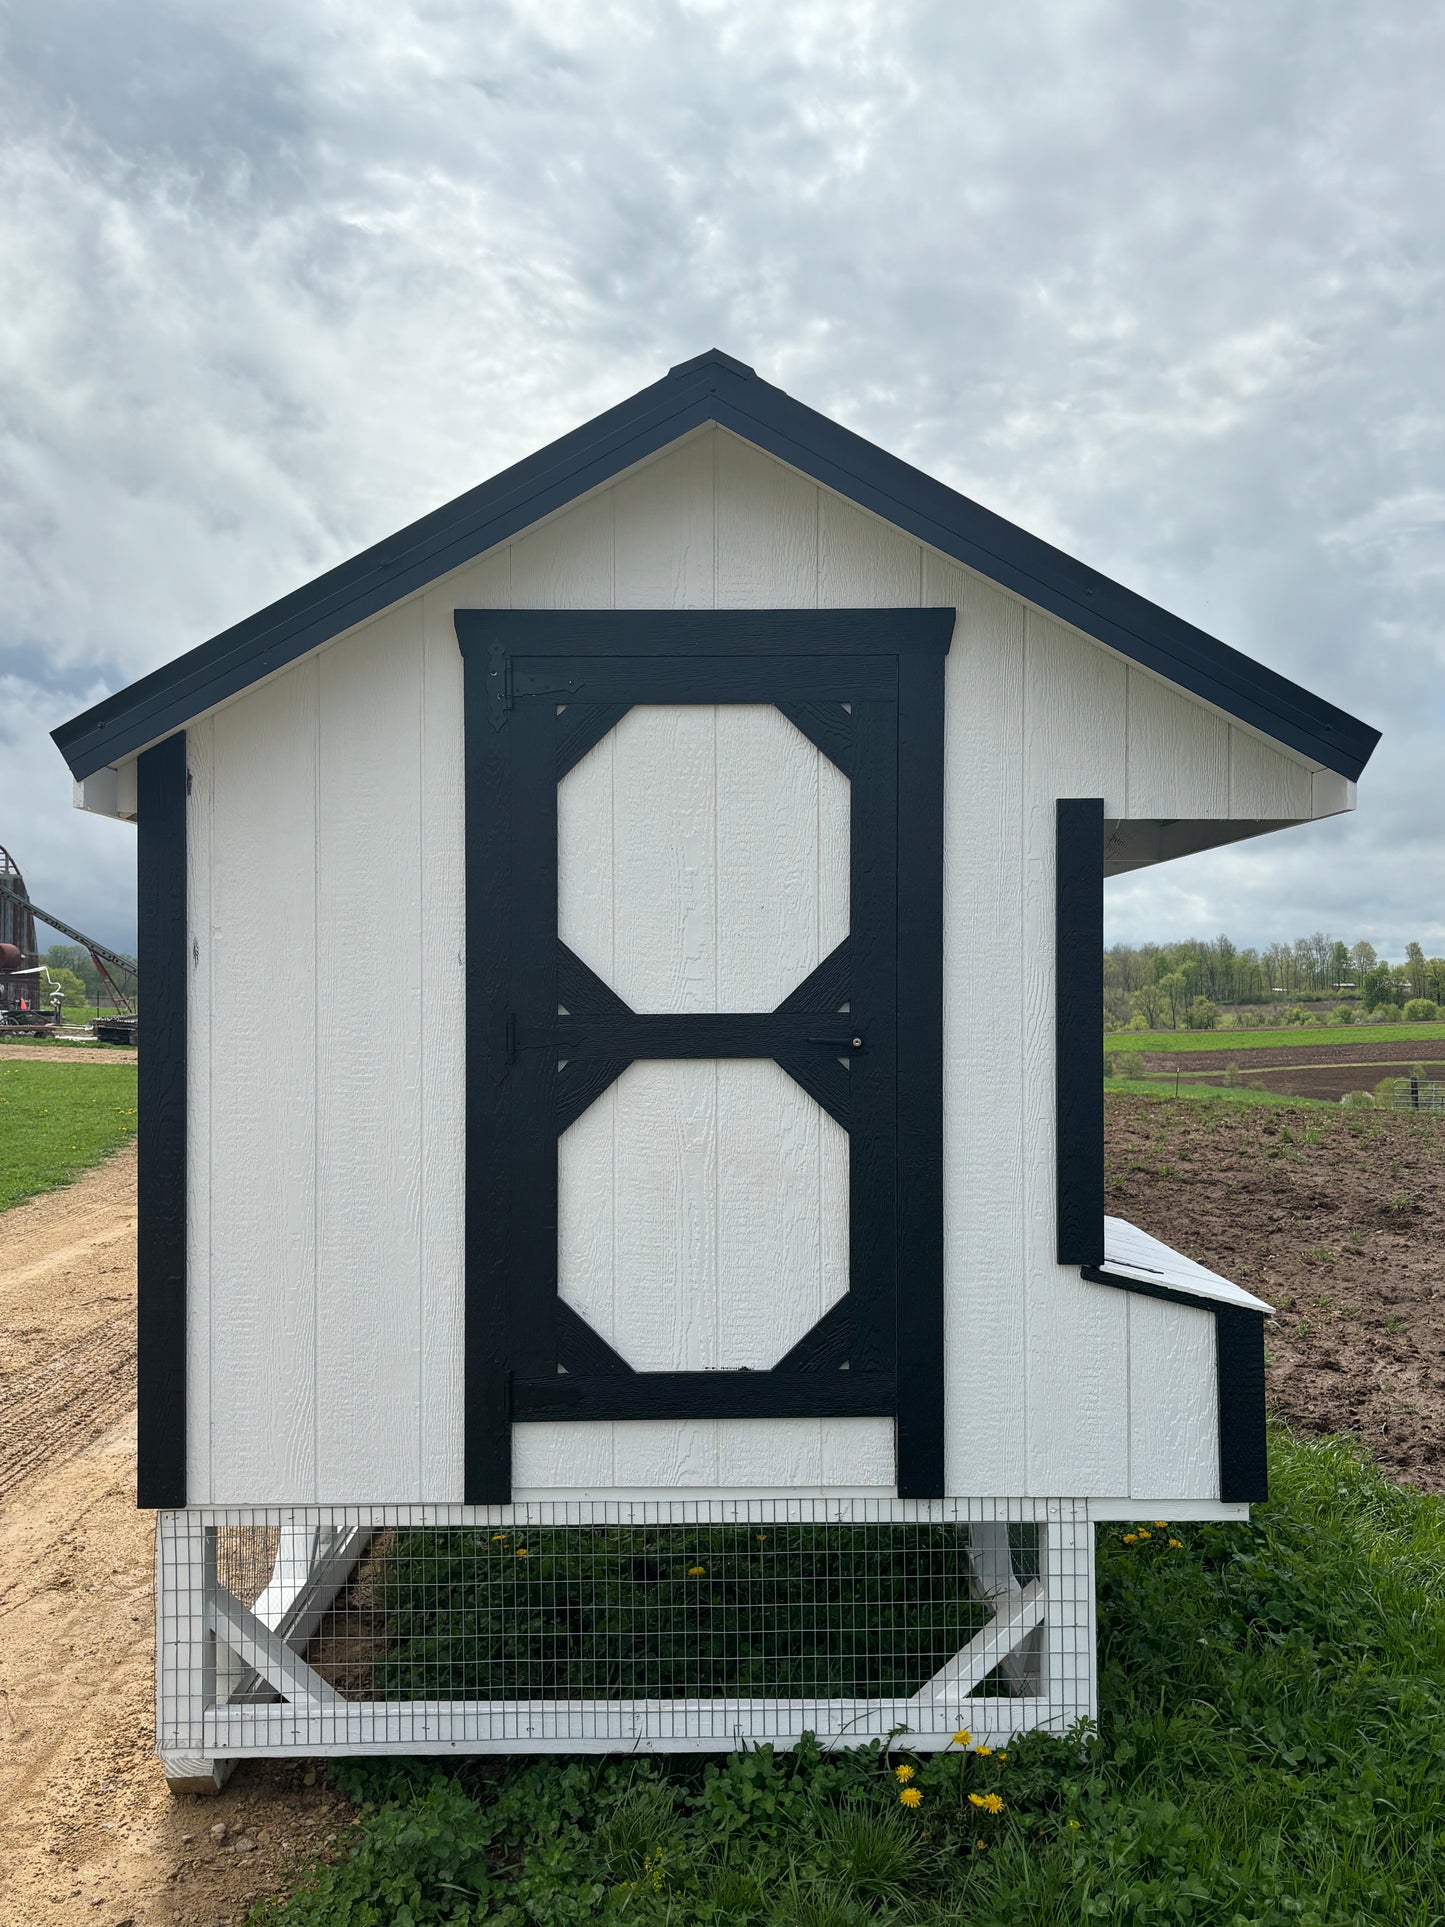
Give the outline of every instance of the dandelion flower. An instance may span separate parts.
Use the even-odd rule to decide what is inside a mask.
[[[986,1843],[980,1840],[975,1842],[975,1851],[982,1852],[987,1852],[987,1847]]]
[[[1167,1543],[1169,1549],[1182,1549],[1182,1542],[1172,1536]]]
[[[915,1770],[911,1765],[901,1764],[894,1769],[895,1777],[902,1783],[906,1784],[915,1777]]]
[[[900,1803],[910,1809],[915,1809],[922,1804],[923,1795],[920,1789],[912,1786],[904,1786],[899,1795]]]
[[[520,1547],[516,1549],[516,1556],[519,1558],[525,1558],[529,1557],[529,1550],[525,1547]]]
[[[694,1577],[705,1576],[706,1568],[700,1565],[695,1565],[688,1568],[688,1576]]]
[[[971,1733],[966,1729],[959,1729],[952,1737],[951,1744],[966,1746],[971,1743]]]
[[[1161,1520],[1157,1520],[1152,1522],[1157,1530],[1167,1531],[1169,1522]]]
[[[1141,1541],[1148,1541],[1152,1539],[1152,1533],[1142,1528],[1137,1532],[1137,1538]]]
[[[979,1757],[990,1757],[993,1752],[993,1748],[982,1744],[977,1747],[976,1752]]]
[[[1123,1535],[1123,1543],[1126,1545],[1136,1545],[1139,1541],[1139,1535],[1131,1533]]]
[[[497,1533],[492,1536],[493,1543],[503,1541],[508,1537],[505,1533]]]
[[[1001,1763],[1006,1762],[1008,1757],[1007,1750],[1003,1751],[1000,1751],[997,1756]]]
[[[991,1815],[997,1815],[1004,1810],[1005,1804],[1001,1796],[993,1791],[982,1796],[981,1804],[983,1809]]]

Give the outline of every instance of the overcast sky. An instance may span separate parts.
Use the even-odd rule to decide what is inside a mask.
[[[1211,0],[1211,4],[888,0],[538,0],[537,5],[385,0],[18,0],[0,15],[0,828],[36,900],[112,943],[134,939],[134,830],[74,813],[52,726],[712,345],[897,453],[1385,730],[1356,815],[1111,884],[1110,933],[1128,941],[1227,931],[1243,943],[1322,928],[1397,956],[1410,936],[1445,952],[1445,109],[1445,10],[1432,0]]]

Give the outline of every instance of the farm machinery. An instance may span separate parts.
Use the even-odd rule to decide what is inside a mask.
[[[137,959],[110,949],[32,902],[18,868],[8,851],[0,845],[0,1029],[27,1030],[38,1036],[56,1028],[61,1010],[59,989],[51,990],[51,974],[39,956],[35,927],[37,920],[82,947],[88,953],[99,978],[108,986],[115,1009],[111,1019],[96,1019],[96,1036],[103,1041],[135,1043],[137,1022],[133,1001],[117,980],[116,972],[133,980],[138,976]]]

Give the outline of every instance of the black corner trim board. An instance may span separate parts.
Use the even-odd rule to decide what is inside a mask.
[[[53,734],[75,777],[81,779],[163,737],[247,686],[479,555],[707,423],[728,429],[827,487],[1263,734],[1351,780],[1360,776],[1380,732],[955,492],[759,378],[744,364],[716,350],[675,366],[670,374],[500,474],[63,724]]]
[[[137,1504],[144,1508],[179,1508],[186,1504],[186,1215],[187,993],[188,981],[186,832],[187,750],[183,732],[142,753],[137,768],[138,864],[138,954],[145,981],[144,1042],[138,1061],[137,1436]]]
[[[510,1500],[514,1421],[886,1414],[894,1418],[899,1496],[944,1496],[942,1208],[942,677],[955,611],[866,609],[833,611],[456,613],[465,672],[468,979],[464,1498],[472,1504]],[[556,1139],[629,1063],[646,1057],[772,1057],[850,1131],[848,1293],[769,1370],[636,1371],[558,1295]],[[773,1012],[638,1014],[558,938],[557,789],[559,778],[634,702],[773,702],[848,771],[852,931]]]
[[[1085,1280],[1135,1294],[1210,1311],[1215,1320],[1220,1502],[1263,1503],[1268,1497],[1267,1446],[1264,1358],[1264,1328],[1266,1313],[1243,1306],[1225,1304],[1204,1295],[1140,1280],[1097,1266],[1083,1266],[1080,1273]]]
[[[1104,1145],[1100,1035],[1103,981],[1104,804],[1102,799],[1059,799],[1056,806],[1056,1153],[1057,1259],[1064,1264],[1102,1264],[1104,1259]]]

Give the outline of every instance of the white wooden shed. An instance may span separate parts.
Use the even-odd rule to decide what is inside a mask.
[[[903,1724],[926,1747],[1093,1710],[1092,1524],[1112,1518],[1240,1518],[1264,1491],[1262,1302],[1104,1212],[1099,1042],[1104,877],[1351,808],[1376,732],[890,456],[712,351],[399,534],[110,698],[56,732],[83,808],[139,822],[141,937],[140,1503],[160,1510],[159,1741],[173,1777],[188,1784],[246,1752],[716,1746],[813,1730],[864,1739]],[[791,1531],[955,1533],[983,1620],[943,1665],[872,1691],[756,1689],[641,1694],[357,1688],[319,1656],[327,1614],[355,1613],[382,1544],[513,1545],[520,1532],[769,1529]]]

